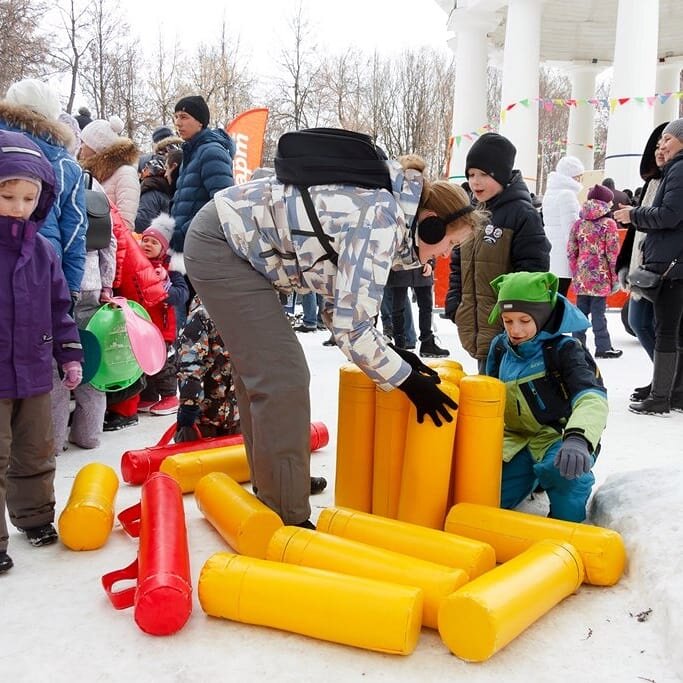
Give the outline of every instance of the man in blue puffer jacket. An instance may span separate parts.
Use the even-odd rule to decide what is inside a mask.
[[[7,92],[5,101],[0,102],[0,129],[23,133],[36,143],[52,165],[56,178],[57,198],[39,233],[49,240],[58,255],[72,298],[76,297],[80,291],[85,265],[85,239],[87,224],[83,175],[81,168],[68,152],[67,148],[72,139],[72,132],[57,119],[61,110],[58,93],[46,83],[33,79],[27,79],[11,85]]]
[[[223,129],[209,130],[208,126],[210,119],[209,109],[204,99],[200,96],[188,96],[179,100],[175,106],[174,122],[180,137],[184,140],[183,149],[183,160],[173,200],[171,212],[176,224],[170,247],[173,252],[183,252],[185,238],[190,222],[197,212],[220,190],[234,185],[233,168],[234,142]]]

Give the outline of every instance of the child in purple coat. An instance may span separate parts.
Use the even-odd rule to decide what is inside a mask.
[[[623,352],[613,348],[607,326],[606,311],[607,297],[618,288],[618,280],[615,269],[616,261],[619,250],[619,240],[617,224],[610,216],[613,194],[610,189],[602,185],[595,185],[589,190],[586,201],[580,209],[580,218],[571,226],[567,246],[567,253],[574,289],[577,296],[576,305],[591,321],[596,349],[594,357],[604,359],[620,357]],[[586,341],[585,331],[572,334],[585,345]]]
[[[55,500],[54,491],[55,465],[50,393],[53,381],[52,358],[56,359],[64,374],[63,384],[71,390],[81,382],[83,354],[76,325],[70,316],[71,298],[58,258],[52,246],[38,232],[56,197],[54,171],[38,146],[21,133],[0,131],[0,574],[10,569],[14,564],[6,552],[9,538],[5,512],[6,505],[11,523],[25,533],[31,545],[40,546],[55,542],[58,537],[53,525]]]

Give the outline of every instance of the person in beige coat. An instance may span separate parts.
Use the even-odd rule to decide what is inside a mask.
[[[87,125],[80,134],[82,143],[79,155],[80,163],[84,169],[90,171],[102,186],[110,201],[115,204],[128,227],[133,231],[140,198],[140,186],[137,169],[139,150],[132,140],[119,134],[123,131],[123,123],[119,117],[113,115],[109,120],[99,119]]]

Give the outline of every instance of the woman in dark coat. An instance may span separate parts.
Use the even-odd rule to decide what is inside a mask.
[[[634,413],[668,416],[671,409],[683,410],[683,338],[681,330],[683,318],[683,119],[678,119],[668,124],[663,131],[660,146],[666,163],[663,170],[663,178],[651,206],[630,207],[622,206],[613,214],[616,221],[633,224],[636,230],[647,233],[643,245],[643,266],[648,270],[659,273],[668,272],[654,301],[655,333],[654,369],[650,394],[644,400],[630,404],[629,409]],[[677,261],[669,270],[673,260]]]

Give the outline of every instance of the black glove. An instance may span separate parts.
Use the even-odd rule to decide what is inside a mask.
[[[179,408],[177,414],[177,429],[173,440],[177,443],[197,440],[199,436],[194,426],[196,420],[199,416],[200,412],[199,406],[182,404]]]
[[[590,471],[594,461],[590,453],[588,443],[583,437],[576,434],[571,434],[565,438],[563,443],[554,460],[554,465],[559,469],[561,476],[569,480],[577,478]]]
[[[199,439],[199,435],[197,431],[194,427],[181,426],[177,428],[174,437],[174,442],[178,443],[194,441]]]
[[[423,375],[434,377],[438,377],[437,371],[423,363],[417,355],[405,349],[395,347],[392,343],[387,345],[394,350],[401,358],[409,364],[413,371]]]
[[[442,426],[440,416],[447,422],[452,422],[453,418],[447,408],[457,409],[458,404],[436,386],[440,381],[439,376],[434,377],[422,375],[413,370],[408,377],[398,388],[404,392],[416,407],[418,423],[423,423],[425,415],[429,415],[437,427]]]

